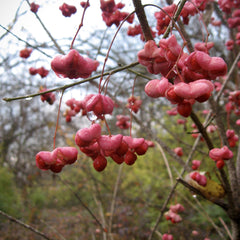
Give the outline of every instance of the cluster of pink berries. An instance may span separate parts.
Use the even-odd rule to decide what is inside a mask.
[[[45,102],[49,102],[47,103],[51,105],[55,102],[56,99],[55,94],[53,92],[49,92],[47,93],[41,94],[41,101],[43,102],[47,101]],[[48,89],[44,87],[40,87],[39,92],[44,92],[48,90]]]
[[[69,109],[67,109],[64,114],[66,121],[67,122],[71,122],[73,116],[77,116],[75,115],[78,114],[82,109],[82,116],[86,115],[86,112],[84,108],[83,110],[83,105],[82,101],[76,100],[75,98],[71,98],[66,101],[66,105],[71,108]]]
[[[21,58],[25,58],[25,59],[29,57],[30,57],[31,53],[32,53],[32,49],[30,48],[26,48],[22,49],[19,53],[19,55]]]
[[[197,138],[199,135],[200,134],[200,139],[200,141],[204,141],[204,139],[201,135],[202,134],[198,132],[200,131],[198,129],[196,125],[197,124],[192,124],[191,127],[193,128],[191,136],[194,138]]]
[[[137,25],[133,26],[135,27],[129,26],[127,31],[127,35],[130,36],[134,37],[135,36],[140,35],[140,39],[143,41],[145,41],[145,39],[144,35],[142,31],[141,25],[139,24]],[[150,26],[150,30],[153,38],[157,37],[156,36],[156,32],[151,29],[151,28]]]
[[[240,32],[238,32],[237,34],[236,32],[235,39],[234,40],[230,39],[232,40],[228,40],[225,44],[225,45],[228,51],[229,50],[233,50],[234,48],[234,44],[240,45]],[[240,17],[239,18],[240,20]]]
[[[143,101],[139,98],[141,97],[132,96],[128,98],[128,102],[126,106],[128,108],[135,113],[137,113],[139,110],[141,106],[142,102]]]
[[[98,119],[102,119],[104,114],[112,114],[114,107],[114,102],[110,97],[100,94],[90,94],[86,96],[83,101],[83,108],[88,112],[93,112],[96,116]]]
[[[30,5],[30,9],[33,13],[37,13],[38,10],[40,6],[39,5],[34,3],[33,1]]]
[[[228,103],[226,103],[225,108],[226,112],[230,113],[233,112],[236,114],[234,115],[240,115],[240,90],[234,90],[236,91],[229,92]]]
[[[137,155],[144,155],[150,146],[151,147],[155,145],[151,142],[147,141],[143,138],[133,138],[130,136],[124,136],[120,134],[116,135],[101,135],[101,127],[98,123],[94,123],[88,128],[80,129],[76,134],[75,141],[78,146],[83,153],[93,159],[93,164],[94,168],[98,171],[103,171],[107,165],[107,161],[106,157],[111,157],[116,163],[120,164],[124,162],[129,165],[132,165],[137,159]],[[69,99],[66,103],[74,113],[78,112],[82,109],[87,113],[91,112],[96,115],[96,119],[104,119],[104,114],[111,114],[113,110],[114,106],[114,102],[110,97],[99,94],[89,94],[81,101],[77,101],[74,99]],[[129,125],[125,122],[130,119],[122,116],[119,120],[120,121],[119,126],[123,126],[125,124],[124,128]],[[46,98],[47,102],[51,103],[51,93],[46,93],[41,96],[41,98]],[[40,169],[46,169],[45,165],[40,165],[38,160],[38,165]],[[55,164],[50,165],[55,169]],[[38,154],[36,159],[40,159]],[[75,114],[68,115],[70,117]],[[57,161],[51,161],[52,163]],[[42,156],[42,153],[39,155]]]
[[[204,11],[208,2],[208,0],[203,0],[205,1],[199,0],[194,0],[190,2],[186,2],[186,3],[183,8],[180,15],[183,19],[183,23],[186,24],[190,23],[189,22],[189,16],[193,16],[197,14],[200,11]]]
[[[38,68],[30,67],[29,70],[30,75],[34,75],[39,74],[41,77],[42,78],[46,77],[49,73],[49,70],[48,70],[43,67]],[[19,53],[19,55],[21,58],[25,58],[25,59],[29,58],[32,52],[32,49],[30,48],[26,48],[22,49]]]
[[[163,11],[156,12],[154,15],[157,21],[157,25],[156,28],[158,31],[158,35],[160,35],[164,33],[171,20],[168,16],[173,17],[175,10],[176,12],[177,6],[174,4],[172,4],[163,8]]]
[[[192,163],[192,167],[190,167],[194,170],[198,170],[201,164],[201,161],[199,160],[193,160]]]
[[[89,2],[85,2],[83,1],[81,2],[80,3],[81,7],[83,8],[87,7],[86,8],[90,6]],[[87,5],[87,6],[86,7],[86,5]]]
[[[214,84],[215,90],[217,92],[219,92],[221,90],[222,86],[222,84],[220,82],[216,81],[212,84]]]
[[[176,107],[175,107],[171,109],[166,111],[166,113],[170,116],[176,116],[178,114],[177,109]]]
[[[222,22],[219,20],[217,20],[213,17],[211,17],[211,24],[214,26],[221,26]]]
[[[103,119],[103,115],[112,113],[114,106],[114,101],[109,97],[104,95],[98,94],[88,94],[82,101],[78,101],[73,98],[68,100],[66,103],[70,108],[70,110],[68,109],[65,113],[66,121],[69,122],[71,121],[71,117],[75,116],[78,113],[82,110],[82,115],[86,115],[89,112],[93,112],[98,119]]]
[[[143,49],[138,52],[138,59],[139,63],[145,66],[146,66],[148,71],[153,74],[157,74],[161,73],[164,77],[165,76],[170,72],[172,73],[171,78],[175,75],[172,71],[172,69],[180,54],[181,54],[182,48],[177,42],[175,35],[173,35],[168,39],[162,39],[158,42],[160,47],[152,40],[147,41],[144,46],[144,49]]]
[[[174,239],[172,235],[170,234],[165,233],[164,235],[163,233],[162,240],[173,240]]]
[[[66,118],[66,122],[70,122],[72,117],[74,116],[82,110],[82,116],[87,115],[87,113],[91,112],[95,114],[96,118],[101,119],[103,119],[105,114],[112,114],[112,113],[114,106],[114,101],[109,97],[104,95],[98,94],[88,94],[82,101],[78,101],[73,98],[66,101],[66,105],[70,107],[64,114]]]
[[[153,144],[149,144],[144,138],[133,138],[129,136],[124,136],[120,134],[116,135],[101,135],[101,126],[94,122],[91,127],[87,128],[81,129],[76,133],[75,140],[76,143],[84,154],[92,158],[94,168],[98,171],[103,171],[107,165],[107,161],[106,157],[111,157],[116,163],[120,164],[124,162],[129,165],[133,165],[137,158],[137,155],[141,155],[145,154],[149,146],[153,146]],[[57,76],[61,77],[76,78],[80,77],[85,78],[89,77],[92,72],[95,71],[99,63],[88,58],[84,58],[75,50],[71,50],[66,56],[57,56],[51,61],[51,66]],[[67,111],[66,120],[70,121],[72,117],[82,109],[85,114],[92,113],[96,116],[96,119],[104,119],[105,114],[112,114],[115,105],[113,100],[109,97],[99,93],[97,94],[89,94],[81,101],[77,101],[73,99],[68,100],[66,103],[71,109]],[[132,111],[137,112],[141,104],[141,100],[138,98],[133,96],[128,99],[128,106]],[[123,127],[123,121],[126,125],[126,119],[121,118],[121,122],[119,126]],[[108,1],[108,4],[104,5],[107,10],[111,3],[115,1]]]
[[[197,182],[198,184],[204,187],[207,185],[207,179],[205,175],[201,174],[197,171],[193,171],[195,172],[192,172],[189,174],[190,178]]]
[[[216,162],[216,165],[218,169],[222,169],[224,167],[225,163],[224,161],[227,160],[231,159],[233,157],[233,153],[232,152],[227,146],[223,146],[222,148],[215,148],[211,150],[210,149],[209,156],[210,158]]]
[[[213,125],[209,125],[206,130],[208,133],[212,133],[216,131],[217,130],[217,126]]]
[[[240,6],[240,5],[239,1],[225,0],[218,0],[218,4],[222,11],[228,14],[231,13],[232,10],[235,9],[239,8]]]
[[[170,16],[171,17],[173,17],[177,9],[177,5],[176,4],[172,4],[170,5],[165,7],[160,11],[155,13],[154,15],[157,21],[157,25],[156,27],[158,31],[158,35],[160,35],[164,33],[171,20]],[[207,0],[202,1],[198,0],[194,0],[190,2],[186,2],[180,14],[181,18],[182,17],[184,24],[188,24],[190,15],[192,16],[196,15],[199,11],[203,11],[204,10],[206,6]]]
[[[228,40],[225,44],[225,45],[228,51],[229,50],[233,50],[234,46],[234,40]]]
[[[86,115],[89,112],[93,112],[98,119],[103,119],[104,114],[112,114],[113,109],[115,105],[114,101],[109,97],[104,95],[98,94],[88,94],[82,101],[78,101],[73,98],[66,101],[66,105],[70,107],[70,109],[67,109],[64,115],[66,118],[66,122],[70,122],[72,117],[74,116],[82,110],[82,116]],[[142,100],[138,97],[133,96],[129,97],[128,102],[126,106],[134,112],[137,113],[142,103]],[[127,116],[121,115],[117,115],[117,119],[116,126],[117,126],[121,129],[128,129],[130,126],[130,118]]]
[[[229,146],[231,147],[235,147],[237,142],[238,142],[239,138],[238,135],[236,135],[234,130],[232,130],[228,129],[226,132],[226,134]]]
[[[91,74],[92,72],[96,70],[99,64],[99,62],[95,60],[93,60],[89,58],[85,58],[80,55],[77,50],[73,49],[72,48],[67,55],[59,55],[54,58],[51,63],[51,67],[54,72],[55,72],[57,76],[65,78],[75,79],[80,78],[88,78]]]
[[[240,32],[238,32],[235,37],[236,44],[239,45],[240,45]]]
[[[177,119],[177,124],[181,125],[185,125],[187,122],[187,120],[185,119]]]
[[[209,50],[214,46],[214,43],[213,42],[209,42],[205,43],[203,42],[199,42],[195,44],[194,47],[195,50],[207,53],[208,54],[209,54]]]
[[[236,125],[240,126],[240,119],[237,119],[236,121]]]
[[[63,16],[68,17],[72,16],[71,15],[76,13],[77,11],[76,7],[71,5],[69,5],[65,3],[63,3],[59,8],[59,10],[61,10]]]
[[[173,150],[179,157],[183,156],[183,151],[181,147],[177,147],[174,149]]]
[[[47,151],[43,151],[39,152],[36,156],[36,164],[39,169],[44,170],[50,170],[55,173],[59,173],[65,165],[73,164],[77,159],[78,154],[78,150],[74,147],[58,147],[51,152]]]
[[[116,125],[117,126],[121,129],[129,129],[130,125],[130,117],[123,115],[118,115],[116,116],[117,120]]]
[[[228,24],[230,28],[234,28],[240,26],[240,10],[238,9],[234,10],[232,13],[232,17],[227,19],[228,23]]]
[[[104,170],[107,165],[107,161],[106,157],[111,157],[116,163],[120,164],[124,162],[129,165],[134,164],[137,159],[137,155],[144,155],[149,147],[148,142],[143,138],[133,138],[130,136],[124,136],[120,134],[114,135],[101,135],[101,125],[95,123],[88,128],[81,129],[76,133],[75,140],[76,144],[77,144],[82,152],[89,157],[93,158],[93,164],[94,168],[98,171]]]
[[[177,104],[177,110],[180,115],[187,117],[191,114],[192,106],[195,101],[202,102],[207,101],[214,89],[214,85],[210,82],[219,76],[225,75],[227,71],[227,66],[223,59],[218,57],[210,57],[207,52],[212,46],[212,44],[204,46],[201,44],[196,45],[197,50],[196,50],[189,55],[187,53],[183,53],[181,47],[177,42],[176,37],[173,35],[167,39],[161,39],[159,42],[159,48],[152,39],[145,44],[144,49],[138,52],[138,59],[139,63],[147,67],[148,71],[153,74],[158,74],[160,73],[164,76],[160,79],[156,79],[149,81],[145,87],[145,91],[147,95],[154,98],[163,97],[167,98],[172,104]],[[174,78],[174,84],[170,83],[168,78]],[[178,70],[177,73],[173,70],[176,65]]]
[[[169,211],[167,211],[164,215],[166,219],[166,220],[170,220],[173,223],[178,223],[182,221],[182,219],[180,215],[177,213],[183,212],[185,210],[183,206],[179,203],[175,205],[171,205]]]
[[[235,28],[234,31],[236,28],[236,32],[235,39],[231,39],[226,42],[226,46],[228,50],[233,50],[234,48],[234,44],[240,45],[240,12],[239,7],[240,9],[240,3],[239,1],[223,0],[218,0],[218,2],[219,6],[224,13],[225,13],[224,18],[228,23],[229,28]],[[240,69],[240,61],[238,61],[238,66]]]
[[[47,76],[49,72],[49,70],[48,70],[43,67],[37,68],[32,67],[28,69],[30,70],[29,71],[30,75],[34,75],[38,74],[43,78]]]
[[[121,2],[116,4],[114,0],[110,0],[106,1],[104,0],[100,0],[100,7],[102,11],[102,16],[103,20],[106,24],[109,27],[113,25],[114,24],[117,26],[119,26],[120,22],[124,20],[129,14],[130,13],[118,11],[121,9],[126,5],[122,3]],[[128,17],[127,22],[132,23],[134,19],[134,15],[130,15],[132,16]]]

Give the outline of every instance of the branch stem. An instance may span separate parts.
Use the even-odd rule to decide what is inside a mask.
[[[64,52],[53,37],[52,35],[48,30],[45,25],[42,21],[40,17],[39,17],[37,13],[34,13],[39,22],[49,37],[52,41],[59,52],[59,53],[64,54]],[[29,1],[30,0],[26,0],[29,6],[31,5]]]
[[[49,237],[45,234],[41,232],[35,228],[25,223],[20,220],[15,218],[0,210],[0,214],[5,217],[9,219],[10,221],[14,222],[27,229],[44,238],[44,239],[51,240],[55,240]]]
[[[25,43],[26,45],[34,49],[35,49],[43,54],[49,58],[53,58],[52,57],[37,47],[30,44],[25,40],[21,38],[15,34],[11,31],[0,24],[0,27],[7,31],[9,33],[13,36],[18,40]]]
[[[86,0],[88,1],[85,3],[85,6],[82,14],[81,21],[74,37],[71,44],[70,49],[74,48],[73,47],[73,45],[78,34],[80,30],[83,26],[83,22],[87,7],[88,7],[89,1],[90,0]]]
[[[153,40],[153,38],[150,27],[149,26],[146,16],[143,5],[142,6],[141,0],[133,0],[134,8],[135,6],[135,11],[137,15],[139,21],[145,38],[145,41],[152,40]]]
[[[102,77],[100,76],[104,76],[117,73],[118,72],[122,71],[135,66],[139,64],[138,62],[134,62],[128,65],[123,66],[101,74],[88,78],[82,80],[69,84],[59,87],[54,88],[44,92],[26,95],[12,98],[3,98],[3,100],[7,102],[24,99],[29,98],[31,98],[42,95],[46,93],[52,92],[65,90],[74,86],[82,84],[86,82],[89,82],[96,79]]]
[[[205,140],[209,150],[213,149],[214,148],[213,144],[206,131],[206,130],[200,121],[196,114],[192,111],[190,116],[191,118],[198,128],[199,132],[203,135],[202,136]]]

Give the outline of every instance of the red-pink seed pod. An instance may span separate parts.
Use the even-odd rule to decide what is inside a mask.
[[[84,58],[79,54],[77,50],[73,49],[71,49],[67,55],[59,55],[54,58],[51,62],[51,66],[52,70],[56,73],[56,75],[60,77],[73,79],[82,78],[86,78],[90,76],[92,72],[96,70],[99,64],[99,62],[88,58]]]

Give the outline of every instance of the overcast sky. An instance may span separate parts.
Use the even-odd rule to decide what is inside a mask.
[[[0,15],[0,22],[3,26],[7,26],[13,19],[15,15],[17,9],[22,0],[1,0]],[[34,2],[39,4],[39,5],[43,4],[47,4],[45,3],[48,2],[54,3],[50,5],[49,11],[51,11],[51,9],[58,8],[55,10],[60,11],[57,6],[63,5],[61,4],[65,2],[71,5],[75,5],[77,8],[81,9],[79,6],[79,1],[73,0],[55,0],[51,1],[41,0],[35,0]],[[97,7],[99,10],[99,0],[90,0],[92,10],[94,5],[94,11],[96,11]],[[126,5],[125,9],[129,7],[129,5],[132,5],[131,1],[127,0],[117,0],[114,2],[122,2],[126,4]],[[142,0],[142,3],[150,3],[148,2],[154,3],[159,2],[156,0],[150,0],[152,1],[146,0]],[[25,1],[23,4],[23,9],[26,9],[27,4]],[[47,9],[44,9],[45,13],[49,13]],[[53,17],[53,14],[49,16]],[[39,9],[39,13],[40,11],[42,9]],[[30,2],[33,2],[33,1],[30,0]],[[96,14],[94,17],[96,18]],[[61,15],[56,15],[59,16]]]
[[[68,0],[64,1],[54,0],[49,1],[45,0],[37,0],[34,2],[40,5],[38,12],[38,14],[43,22],[46,26],[48,30],[52,33],[55,38],[60,38],[64,35],[74,34],[80,22],[82,9],[80,5],[78,0],[76,5],[76,0]],[[28,12],[19,18],[20,19],[14,28],[13,32],[15,33],[24,28],[26,29],[34,35],[38,34],[39,38],[45,37],[46,33],[40,28],[42,28],[39,23],[36,19],[33,13],[29,12],[29,7],[26,1],[23,1],[20,11],[20,13]],[[22,1],[18,0],[2,0],[5,2],[1,3],[0,14],[0,23],[6,28],[13,20],[16,12],[19,5]],[[64,2],[77,7],[77,13],[68,18],[64,17],[58,7],[64,3]],[[99,1],[93,0],[97,2],[93,7],[89,8],[86,15],[86,20],[88,21],[88,25],[91,21],[92,23],[90,15],[95,16],[96,21],[101,22],[97,20],[100,17],[99,14],[94,14],[93,12],[99,4]],[[4,29],[3,31],[2,28],[0,34],[4,33]]]
[[[71,0],[35,0],[34,2],[40,5],[38,12],[39,16],[46,27],[56,40],[74,36],[80,23],[83,9],[79,3],[81,1]],[[21,15],[11,31],[19,37],[27,41],[30,39],[36,39],[37,43],[42,43],[50,41],[49,37],[35,16],[30,10],[26,0],[1,0],[0,15],[0,24],[7,28],[12,22],[19,6],[22,3],[19,13]],[[80,32],[82,39],[89,37],[89,29],[101,29],[105,30],[106,26],[102,19],[99,0],[90,0],[90,8],[88,8],[84,19],[84,25]],[[64,17],[58,7],[65,3],[76,6],[77,12],[70,17]],[[14,51],[14,49],[9,49],[8,40],[9,42],[9,36],[17,45],[20,44],[24,46],[24,43],[19,41],[10,34],[1,42],[0,51],[7,48],[3,47],[6,46],[8,48],[8,52]],[[121,2],[125,3],[126,6],[121,11],[131,12],[133,9],[132,1],[126,0],[115,0],[116,3]],[[156,3],[160,0],[142,0],[142,3]],[[157,10],[150,6],[147,11],[155,12]],[[0,28],[0,36],[6,32],[4,29]],[[116,26],[112,26],[111,29],[116,29]],[[127,22],[124,26],[128,26]],[[28,1],[33,2],[33,0]]]
[[[5,26],[13,19],[16,11],[18,7],[20,1],[18,0],[3,0],[1,1],[0,14],[0,23]]]

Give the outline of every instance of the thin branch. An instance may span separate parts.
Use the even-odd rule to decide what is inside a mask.
[[[173,26],[174,26],[181,36],[184,41],[187,41],[187,38],[186,40],[183,32],[181,32],[181,30],[174,19],[179,17],[179,15],[178,16],[176,14],[172,17],[162,8],[154,4],[146,4],[142,6],[144,7],[144,8],[148,6],[152,6],[159,9],[168,16],[169,19],[171,19],[171,21],[168,26],[168,27],[165,32],[162,38],[167,38],[170,32],[171,28],[173,28]],[[180,8],[182,9],[184,5],[181,5],[180,3]],[[178,13],[179,14],[180,14],[181,11],[177,11]],[[169,27],[169,32],[168,30]],[[191,46],[191,43],[190,44]]]
[[[203,135],[202,136],[206,142],[207,145],[209,150],[213,149],[214,147],[212,142],[207,133],[205,128],[203,126],[196,114],[192,111],[190,116],[191,118],[198,128],[199,132]]]
[[[128,69],[128,71],[133,73],[137,76],[150,80],[154,79],[153,78],[146,75],[138,72],[134,70],[130,69]]]
[[[157,142],[159,144],[160,144],[163,149],[177,162],[182,166],[185,166],[185,163],[181,157],[180,157],[167,145],[162,140],[156,136],[154,136],[153,132],[151,130],[144,126],[142,126],[141,122],[134,116],[135,123],[136,121],[144,130],[147,133],[151,136],[153,140]],[[189,168],[188,165],[187,168]]]
[[[215,98],[216,103],[218,103],[223,92],[228,82],[229,81],[232,74],[234,70],[237,65],[238,61],[240,58],[240,52],[239,52],[232,65],[228,73],[228,75],[226,79],[224,81],[219,92],[218,93],[216,99]]]
[[[36,13],[34,12],[35,15],[38,20],[43,28],[46,32],[49,37],[52,41],[57,49],[58,49],[59,53],[64,54],[64,52],[53,37],[52,35],[48,30],[45,25],[40,18],[37,13],[36,11]],[[30,0],[26,0],[30,8],[31,5],[29,1]]]
[[[104,61],[102,69],[102,73],[99,81],[99,92],[100,94],[102,80],[104,75],[105,75],[104,72],[107,60],[108,60],[109,54],[111,50],[113,44],[121,28],[127,19],[133,14],[134,14],[134,11],[132,12],[126,17],[124,19],[120,24],[117,29],[112,39],[107,51]],[[111,75],[111,74],[112,73],[108,74]]]
[[[152,40],[153,40],[153,38],[150,27],[149,26],[146,16],[143,5],[142,6],[141,0],[133,0],[133,2],[137,16],[141,26],[143,34],[144,34],[145,40],[145,41]]]
[[[86,10],[88,6],[89,2],[89,0],[87,0],[87,3],[86,1],[85,6],[82,14],[81,21],[78,28],[76,33],[73,39],[71,44],[70,49],[74,48],[73,47],[74,42],[80,30],[83,25],[83,22]]]
[[[213,220],[205,210],[200,201],[195,197],[194,198],[194,199],[199,207],[201,208],[201,210],[197,207],[195,203],[193,203],[186,197],[180,193],[178,191],[178,193],[181,197],[182,198],[190,205],[191,205],[191,207],[197,211],[205,217],[206,217],[209,222],[210,222],[217,232],[222,239],[226,239],[221,231],[221,229],[217,226]]]
[[[225,229],[228,234],[228,236],[229,236],[231,240],[233,240],[232,236],[227,226],[221,217],[219,217],[220,222],[221,222]]]
[[[235,168],[233,159],[227,162],[228,172],[229,170],[229,176],[231,184],[231,188],[228,182],[226,183],[229,185],[229,189],[226,190],[230,191],[228,195],[229,199],[229,203],[233,203],[230,205],[234,206],[235,200],[239,198],[240,196],[240,190],[239,192],[240,179],[239,181],[240,176],[237,174],[240,174],[239,171],[240,167],[239,156],[237,156],[236,164]],[[220,117],[217,113],[218,112],[218,108],[217,103],[219,102],[223,92],[235,68],[240,57],[240,52],[239,52],[232,65],[228,73],[227,77],[224,81],[221,88],[216,97],[215,101],[211,100],[210,103],[212,107],[216,114],[216,120],[218,127],[219,128],[222,140],[224,143],[224,145],[228,145],[228,143],[225,132],[224,127],[224,125],[221,118]],[[237,149],[240,150],[240,146],[239,149]],[[240,155],[239,151],[238,152]]]
[[[201,212],[204,216],[205,215],[209,222],[210,222],[217,232],[222,239],[226,239],[225,238],[219,227],[215,224],[213,220],[206,211],[204,207],[202,205],[200,201],[196,198],[194,198],[198,205],[201,209],[200,213]]]
[[[63,240],[67,240],[58,230],[51,225],[48,225],[50,224],[41,219],[39,219],[41,223],[42,223],[48,228],[51,230],[57,234],[55,235],[57,235]]]
[[[153,228],[152,229],[152,230],[149,236],[148,240],[152,240],[153,238],[154,233],[157,231],[157,228],[162,218],[164,213],[166,210],[167,206],[171,199],[175,191],[178,184],[178,182],[176,182],[172,188],[160,211],[160,213]]]
[[[69,84],[59,87],[54,88],[44,92],[26,95],[25,96],[21,96],[12,98],[3,98],[4,101],[8,102],[18,100],[35,97],[38,96],[43,95],[43,94],[51,92],[64,90],[80,84],[94,80],[101,77],[102,75],[102,74],[101,74],[94,76],[80,81]],[[139,64],[138,62],[134,62],[128,65],[125,65],[125,66],[114,69],[108,72],[103,73],[103,74],[103,76],[115,74],[116,73],[124,70],[135,66]]]
[[[113,195],[112,202],[111,201],[111,206],[110,215],[109,222],[108,226],[109,224],[108,230],[110,234],[112,230],[112,228],[113,214],[114,214],[116,199],[120,183],[121,175],[123,166],[122,164],[119,168],[117,178],[115,184]]]
[[[161,220],[166,209],[167,205],[170,201],[174,193],[179,182],[177,181],[176,181],[163,205],[158,217],[154,226],[149,236],[148,240],[152,240],[153,238],[154,232],[156,231],[159,224]],[[199,134],[195,141],[193,146],[192,149],[189,154],[186,162],[184,167],[181,172],[179,176],[181,179],[182,177],[186,171],[188,167],[188,165],[192,158],[194,153],[196,150],[198,144],[199,144],[201,136]],[[208,114],[205,119],[204,124],[206,124],[209,120],[211,116],[212,115]]]
[[[0,210],[0,214],[5,217],[9,219],[10,221],[14,222],[27,229],[44,238],[44,239],[51,240],[55,240],[49,237],[45,234],[41,232],[35,228],[25,223],[20,220],[17,219],[12,216],[11,216],[4,212]]]
[[[10,31],[17,22],[19,16],[20,16],[26,13],[26,12],[23,13],[19,15],[20,14],[18,14],[22,5],[25,0],[22,0],[19,5],[15,14],[15,16],[11,24],[11,25],[8,26],[8,29],[4,29],[7,31],[1,36],[0,35],[0,40],[2,40],[9,32],[10,34]]]
[[[174,15],[173,20],[175,22],[176,22],[185,4],[187,0],[182,0],[180,3],[178,8]],[[167,38],[168,34],[169,35],[171,27],[172,24],[170,23],[167,28],[163,36],[163,38]]]
[[[23,42],[28,46],[34,49],[35,49],[40,52],[46,56],[50,58],[52,58],[52,57],[37,47],[30,44],[25,40],[24,40],[16,35],[8,29],[3,26],[0,24],[0,27],[7,31],[9,33],[20,41]]]
[[[102,232],[106,232],[106,230],[103,226],[102,224],[93,213],[89,208],[82,200],[78,194],[74,191],[69,183],[61,178],[59,175],[55,174],[53,175],[56,176],[57,176],[63,184],[65,184],[78,200],[81,204],[93,218],[96,222],[101,228],[104,231]]]
[[[202,192],[191,185],[189,184],[181,178],[177,178],[177,181],[183,185],[191,191],[209,201],[210,201],[219,206],[225,210],[229,209],[228,208],[228,205],[224,202],[218,199],[208,199]]]
[[[174,182],[173,181],[173,177],[170,166],[169,165],[168,159],[167,158],[162,147],[161,146],[157,141],[156,144],[157,142],[157,147],[158,147],[161,153],[165,163],[169,177],[171,182],[171,186],[173,186]]]
[[[187,44],[187,49],[188,47],[189,52],[193,52],[194,50],[194,48],[190,39],[190,38],[185,29],[185,27],[181,20],[177,20],[179,21],[177,22],[181,31],[182,34]]]
[[[106,226],[106,221],[104,216],[104,212],[103,208],[102,201],[97,199],[98,198],[94,195],[96,194],[93,194],[93,198],[98,207],[99,212],[101,220],[102,220],[103,224],[103,226]],[[107,234],[105,233],[109,233],[108,232],[107,228],[104,228],[102,233],[103,235],[103,240],[107,240]]]
[[[169,130],[167,126],[160,121],[156,122],[167,131],[165,132],[167,132],[172,136],[174,140],[178,142],[180,144],[184,145],[189,149],[193,148],[192,147],[192,144],[189,144],[183,140],[185,139],[183,139],[181,135],[181,139],[177,134],[174,133],[170,130]],[[199,149],[198,147],[197,151],[202,155],[208,156],[208,153],[204,152],[203,149]],[[190,134],[188,131],[187,134]],[[205,126],[204,126],[205,128],[207,127]],[[195,131],[194,133],[196,133]]]
[[[238,184],[237,179],[236,170],[234,165],[234,161],[235,160],[231,159],[226,163],[228,169],[228,173],[230,181],[230,184],[224,169],[219,169],[221,176],[222,180],[226,191],[230,206],[231,206],[233,210],[236,206],[236,198],[237,200],[240,193]],[[220,133],[220,137],[224,145],[229,146],[228,141],[226,136],[226,132],[223,120],[220,114],[218,114],[219,112],[219,107],[215,101],[211,98],[210,97],[209,102],[211,105],[212,109],[215,114],[215,121]]]
[[[61,98],[60,96],[58,111],[57,118],[55,130],[53,141],[53,151],[55,148],[56,142],[56,138],[57,132],[59,125],[60,111],[61,106],[62,102],[62,100],[64,93],[64,89],[61,94]]]

